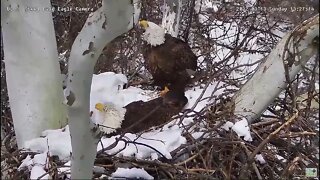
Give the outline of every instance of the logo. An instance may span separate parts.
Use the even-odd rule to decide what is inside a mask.
[[[308,177],[317,177],[317,168],[306,168],[305,171],[305,176]]]

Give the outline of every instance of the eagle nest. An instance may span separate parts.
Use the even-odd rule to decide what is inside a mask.
[[[221,99],[222,104],[214,105],[201,113],[193,116],[195,120],[191,126],[184,127],[187,140],[186,144],[176,149],[171,152],[172,159],[169,160],[163,157],[157,160],[143,159],[139,159],[132,157],[111,156],[105,152],[98,153],[96,158],[94,172],[94,178],[99,179],[106,176],[109,176],[120,167],[135,168],[142,168],[156,179],[240,179],[240,175],[246,179],[290,179],[305,174],[305,168],[310,167],[317,167],[319,161],[315,156],[318,152],[313,143],[316,143],[318,134],[312,134],[311,129],[308,125],[307,120],[301,115],[294,121],[290,121],[290,125],[300,131],[292,134],[285,133],[287,127],[281,132],[273,137],[269,136],[274,133],[281,125],[280,120],[272,120],[265,118],[260,122],[252,124],[252,128],[255,133],[261,135],[253,142],[245,142],[235,134],[224,130],[221,126],[225,120],[233,119],[232,114],[228,109],[228,102],[224,103]],[[2,168],[2,173],[7,172],[8,179],[29,179],[30,174],[30,170],[26,169],[18,171],[18,168],[22,162],[28,155],[33,156],[37,154],[36,152],[19,151],[17,148],[13,130],[12,132],[6,132],[5,137],[2,142],[2,156],[5,163],[1,164]],[[48,159],[50,166],[48,171],[54,179],[64,179],[69,172],[61,172],[56,169],[65,167],[66,160],[53,157]],[[203,135],[195,139],[191,134],[200,129],[193,129],[189,127],[195,127],[204,122],[208,124],[206,130],[202,131]],[[248,158],[255,149],[261,148],[261,144],[268,139],[267,146],[258,152],[251,163]],[[146,144],[137,143],[136,145],[153,148]],[[126,138],[122,136],[122,141],[127,142]],[[280,155],[286,159],[279,159]],[[3,127],[10,130],[10,127]],[[292,115],[288,115],[289,120]],[[298,137],[299,143],[296,142]]]

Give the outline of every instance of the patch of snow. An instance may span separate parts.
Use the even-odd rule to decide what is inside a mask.
[[[194,139],[197,139],[203,136],[204,138],[208,136],[204,135],[206,133],[204,132],[194,132],[191,134]]]
[[[237,122],[236,122],[232,128],[233,131],[236,132],[239,137],[242,137],[243,136],[245,141],[252,141],[252,137],[251,136],[250,131],[247,120],[245,119],[242,120]]]
[[[48,160],[47,153],[43,153],[39,154],[36,154],[32,159],[29,154],[25,159],[24,159],[22,163],[18,168],[18,170],[22,170],[25,166],[26,167],[30,170],[31,174],[30,175],[30,179],[37,179],[42,176],[44,176],[40,179],[51,179],[50,175],[48,174],[46,174],[46,170],[44,170],[48,168]],[[47,175],[44,175],[45,174]]]
[[[248,54],[250,53],[239,53],[239,56],[237,57],[237,61],[235,62],[236,66],[242,66],[244,67],[237,68],[237,70],[232,71],[231,76],[233,78],[237,79],[245,76],[256,69],[259,64],[259,63],[249,66],[243,66],[243,65],[248,64],[252,64],[262,59],[263,59],[263,55],[258,53]],[[256,43],[253,38],[250,42],[252,42],[256,47]],[[251,47],[248,49],[256,49],[255,47]],[[246,82],[244,81],[240,82],[243,84]]]
[[[229,121],[226,122],[226,123],[221,126],[221,128],[226,129],[224,130],[229,131],[234,125],[235,124]]]
[[[28,156],[23,160],[21,164],[18,168],[19,171],[23,169],[25,167],[27,167],[30,171],[31,169],[33,164],[33,160],[32,160],[30,155],[26,155]]]
[[[198,103],[194,110],[195,111],[199,112],[201,110],[207,105],[211,103],[213,99],[207,97],[211,97],[213,94],[213,92],[218,86],[218,88],[222,86],[223,85],[222,83],[218,85],[216,84],[218,83],[211,83],[207,88],[204,93],[201,99]],[[204,89],[200,87],[196,86],[198,87],[195,87],[186,91],[184,95],[188,98],[188,102],[187,105],[183,108],[187,109],[191,108],[195,104],[202,93]],[[214,93],[216,96],[224,92],[223,91],[222,89],[218,90]]]
[[[71,170],[70,166],[71,168],[71,161],[69,161],[63,165],[67,167],[62,167],[58,168],[58,172],[67,174],[68,178],[72,177],[70,176]]]
[[[261,155],[263,154],[258,154],[255,156],[255,160],[259,162],[261,164],[265,164],[266,162],[263,156]]]
[[[93,168],[95,173],[101,173],[102,174],[106,172],[105,168],[103,167],[98,166],[94,166]]]
[[[61,129],[55,130],[47,130],[42,133],[44,137],[36,138],[26,142],[24,147],[32,151],[37,152],[44,153],[49,152],[50,156],[57,155],[61,159],[69,159],[72,148],[71,147],[71,142],[69,129],[68,124],[66,127]]]
[[[315,90],[319,90],[319,83],[315,82]]]
[[[47,160],[47,154],[43,153],[41,154],[36,154],[33,159],[33,163],[37,165],[46,166],[48,158]]]
[[[112,177],[115,178],[141,178],[150,180],[155,178],[153,177],[146,172],[142,167],[142,169],[136,168],[130,168],[132,169],[126,168],[119,168],[115,171],[117,172],[112,173]]]
[[[172,159],[170,152],[178,147],[182,144],[186,142],[186,140],[181,134],[182,130],[176,125],[171,128],[166,130],[161,131],[157,130],[149,132],[144,133],[138,138],[136,134],[127,133],[124,138],[124,139],[138,143],[139,144],[131,143],[126,144],[122,141],[118,142],[117,146],[111,150],[105,151],[109,154],[117,153],[119,150],[124,149],[116,155],[121,156],[134,156],[140,159],[150,158],[153,159],[158,157],[154,154],[159,152],[163,155],[168,159]],[[103,147],[107,147],[115,142],[117,135],[110,138],[101,138],[102,145],[99,142],[97,149],[98,151],[102,149],[103,144]]]
[[[250,129],[248,125],[248,123],[246,119],[244,119],[235,123],[228,121],[220,127],[225,130],[228,131],[231,129],[235,132],[236,132],[239,137],[244,137],[244,140],[247,141],[252,141],[252,138],[250,133]]]
[[[43,176],[43,177],[39,179],[51,179],[49,175],[50,174],[43,175],[47,172],[42,168],[44,167],[36,165],[32,168],[30,176],[30,179],[37,179],[41,176]]]
[[[151,153],[151,160],[155,160],[158,159],[158,154],[156,153]]]
[[[286,162],[288,161],[281,156],[277,154],[275,155],[277,159],[283,161],[281,162]]]
[[[126,89],[123,89],[124,84],[128,81],[122,75],[111,73],[101,73],[103,74],[94,75],[92,81],[91,87],[90,102],[90,108],[91,112],[94,108],[96,103],[105,103],[103,104],[112,103],[119,107],[123,107],[130,103],[134,101],[140,101],[138,100],[146,101],[150,100],[156,97],[157,93],[150,91],[145,91],[139,88],[134,87],[130,87]],[[111,85],[108,82],[108,80],[112,81],[110,83],[114,85]]]

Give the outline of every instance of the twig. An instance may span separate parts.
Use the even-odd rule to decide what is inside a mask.
[[[303,131],[305,132],[292,132],[285,134],[279,135],[280,138],[294,138],[302,136],[311,136],[309,135],[314,136],[315,136],[318,134],[314,132]]]
[[[187,169],[188,172],[200,172],[198,171],[202,172],[206,172],[215,173],[216,171],[217,170],[209,169],[195,168],[191,169]]]
[[[252,165],[254,169],[258,179],[261,180],[263,179],[260,172],[259,173],[259,169],[257,167],[255,162],[253,162]],[[244,148],[247,155],[248,157],[250,155],[250,151],[249,150],[245,145],[244,143],[241,143],[241,146]]]
[[[267,138],[262,141],[259,145],[249,156],[247,162],[243,167],[240,172],[240,174],[239,178],[241,179],[246,177],[246,174],[249,167],[249,164],[252,164],[253,160],[257,153],[261,151],[264,146],[269,142],[270,142],[270,140],[274,138],[276,134],[277,134],[284,128],[290,125],[298,116],[298,112],[296,109],[296,113],[291,117],[283,124],[270,134]]]
[[[290,125],[298,116],[298,111],[296,111],[296,113],[291,117],[283,124],[279,127],[273,132],[269,135],[268,136],[267,138],[262,141],[259,145],[250,155],[248,159],[248,162],[252,162],[255,156],[270,140],[284,128]]]
[[[185,160],[179,163],[174,164],[177,166],[183,165],[197,157],[200,153],[201,153],[206,149],[201,149],[199,152]]]

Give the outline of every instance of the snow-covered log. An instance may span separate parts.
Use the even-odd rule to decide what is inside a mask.
[[[60,73],[58,61],[58,54],[51,11],[49,11],[51,5],[49,0],[26,0],[22,1],[14,0],[8,0],[6,1],[1,1],[1,21],[5,64],[8,92],[10,105],[18,147],[21,149],[26,141],[40,136],[42,131],[49,129],[61,128],[66,125],[66,109],[63,103],[63,99],[62,82],[60,78]]]
[[[259,67],[257,71],[239,91],[234,97],[235,103],[235,114],[247,117],[249,124],[260,115],[288,84],[287,78],[288,76],[291,81],[297,73],[302,69],[302,67],[307,61],[318,53],[319,43],[319,14],[307,20],[297,27],[291,32],[284,37],[266,58],[264,62]]]
[[[163,10],[162,26],[166,31],[166,32],[170,34],[174,37],[177,37],[179,32],[180,18],[182,7],[182,0],[166,0],[164,1]]]
[[[92,179],[92,169],[96,153],[96,149],[98,140],[95,136],[92,123],[89,116],[90,94],[90,90],[94,66],[105,45],[118,36],[126,32],[133,27],[133,24],[137,22],[139,13],[136,5],[136,1],[133,1],[135,8],[130,0],[104,0],[101,8],[89,16],[83,28],[75,40],[70,54],[69,67],[68,82],[66,94],[67,94],[67,103],[69,106],[69,124],[71,136],[72,152],[72,160],[71,175],[72,179]]]

